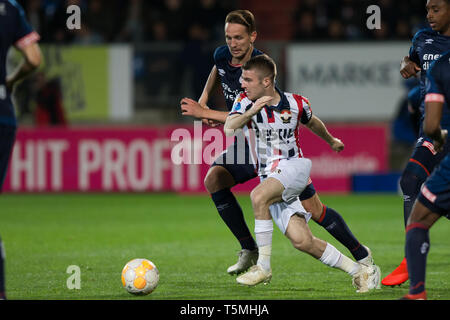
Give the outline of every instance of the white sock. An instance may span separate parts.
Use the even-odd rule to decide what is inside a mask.
[[[332,245],[328,243],[320,259],[319,260],[323,263],[331,267],[340,269],[344,271],[353,276],[355,274],[360,270],[359,264],[355,262],[343,254]]]
[[[271,267],[270,263],[272,243],[273,225],[272,220],[255,220],[255,238],[258,248],[258,259],[257,264],[261,266],[265,271],[270,271]]]

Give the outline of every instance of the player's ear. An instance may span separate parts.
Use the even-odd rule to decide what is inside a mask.
[[[252,44],[255,42],[257,36],[257,32],[255,31],[253,31],[250,35],[250,40]]]

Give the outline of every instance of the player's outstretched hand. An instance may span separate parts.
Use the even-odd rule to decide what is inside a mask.
[[[192,116],[196,118],[204,118],[203,115],[204,108],[196,101],[192,99],[184,97],[180,102],[180,105],[183,117],[184,116]]]
[[[400,69],[400,73],[404,79],[407,79],[413,76],[417,76],[415,75],[420,71],[421,71],[420,67],[414,62],[409,59],[409,57],[404,57],[404,58],[401,63]]]
[[[438,140],[434,140],[433,143],[434,148],[436,152],[439,152],[443,151],[444,143],[445,145],[448,135],[448,130],[444,129],[441,129],[441,138],[443,139]]]
[[[343,143],[340,139],[336,138],[333,138],[333,141],[330,146],[331,146],[332,149],[337,152],[340,152],[345,149],[343,148],[345,147]]]

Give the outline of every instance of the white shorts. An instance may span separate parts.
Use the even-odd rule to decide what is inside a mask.
[[[310,159],[305,158],[295,158],[291,159],[282,159],[279,163],[275,170],[270,174],[268,176],[276,179],[282,183],[285,188],[282,195],[283,200],[288,203],[294,202],[303,191],[308,184],[312,164]]]
[[[285,234],[290,220],[291,216],[295,214],[303,215],[305,217],[307,224],[311,217],[310,213],[306,212],[299,199],[297,199],[289,204],[285,202],[280,202],[272,204],[269,209],[273,220],[283,234]]]
[[[282,183],[285,188],[282,195],[283,202],[275,203],[270,206],[270,211],[274,221],[283,234],[285,234],[288,224],[292,215],[297,213],[304,216],[307,223],[311,217],[311,214],[307,212],[302,205],[298,197],[301,194],[308,184],[312,164],[310,160],[305,158],[296,158],[292,159],[282,159],[274,171],[268,176],[276,179]]]

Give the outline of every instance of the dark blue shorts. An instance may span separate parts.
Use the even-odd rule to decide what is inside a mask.
[[[6,176],[8,166],[11,154],[13,148],[16,135],[16,127],[0,125],[0,192],[3,186],[4,180]]]
[[[418,198],[421,203],[433,212],[442,215],[446,215],[450,213],[450,152],[446,156],[436,168],[424,184]]]
[[[258,176],[256,166],[251,160],[249,147],[247,143],[240,145],[236,143],[233,143],[215,160],[212,166],[223,166],[232,176],[236,184],[244,183]],[[302,201],[310,198],[317,192],[311,182],[298,197]]]
[[[217,157],[212,166],[221,166],[225,168],[232,175],[234,179],[236,184],[244,183],[258,176],[256,166],[252,160],[250,156],[250,152],[249,147],[247,143],[238,144],[235,139],[235,142],[228,147],[222,154]]]
[[[405,171],[413,172],[419,177],[426,178],[431,175],[434,169],[442,160],[445,156],[450,150],[450,141],[448,138],[446,143],[442,152],[437,153],[434,151],[433,144],[432,140],[427,137],[422,136],[418,140],[416,144],[415,148],[409,161],[406,167]]]

